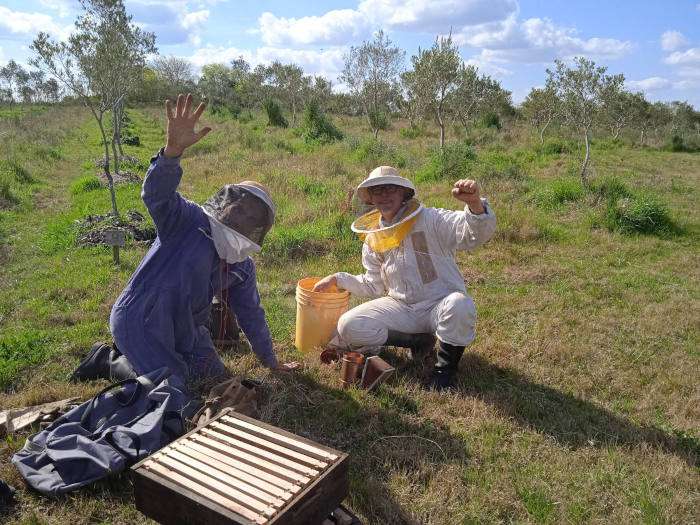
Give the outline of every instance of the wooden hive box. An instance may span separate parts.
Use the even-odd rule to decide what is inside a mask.
[[[132,467],[136,508],[146,515],[162,524],[240,524],[319,525],[342,501],[348,493],[348,455],[227,409],[205,425],[190,432]]]

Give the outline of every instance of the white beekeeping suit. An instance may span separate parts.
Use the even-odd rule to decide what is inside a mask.
[[[348,345],[368,350],[384,344],[389,329],[407,333],[432,332],[442,341],[452,345],[466,346],[473,341],[476,317],[475,307],[467,292],[462,274],[456,264],[455,255],[456,250],[472,250],[485,243],[492,237],[496,227],[496,217],[486,201],[482,199],[486,212],[478,215],[472,214],[467,206],[462,212],[435,208],[423,208],[410,232],[397,247],[382,253],[374,252],[367,243],[363,244],[362,258],[365,274],[356,275],[340,272],[336,274],[338,286],[360,296],[379,297],[347,312],[340,320],[338,325],[339,337],[332,342],[341,346]]]

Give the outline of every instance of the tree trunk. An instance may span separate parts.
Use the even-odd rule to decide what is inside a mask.
[[[445,135],[445,127],[444,122],[442,118],[441,112],[441,108],[439,107],[438,106],[437,114],[437,118],[438,124],[440,128],[440,149],[442,150],[444,149]]]
[[[103,122],[102,119],[102,115],[97,119],[103,141],[105,153],[105,161],[104,166],[105,172],[108,182],[108,188],[110,192],[112,208],[112,212],[115,217],[118,217],[118,211],[113,178],[110,171],[109,144],[107,140]]]
[[[117,146],[120,158],[124,156],[121,138],[121,132],[123,123],[124,113],[123,101],[119,108],[117,124]]]
[[[112,148],[114,160],[115,174],[119,174],[120,172],[120,167],[119,156],[117,150],[117,141],[116,134],[119,132],[115,130],[115,134],[113,136],[112,144]]]
[[[377,129],[374,129],[374,138],[376,139],[378,138],[379,128],[375,128]]]
[[[581,179],[583,184],[587,186],[587,167],[589,162],[590,156],[590,147],[588,133],[588,129],[586,129],[585,134],[585,142],[586,152],[584,160],[581,171]]]

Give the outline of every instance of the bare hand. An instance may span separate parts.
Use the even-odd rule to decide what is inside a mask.
[[[452,190],[452,195],[457,199],[467,204],[471,212],[475,214],[480,214],[485,212],[480,196],[480,189],[478,184],[476,181],[469,179],[461,179],[454,183]]]
[[[272,368],[273,371],[282,372],[291,372],[296,370],[300,367],[300,363],[296,362],[290,362],[288,363],[278,364],[277,366]]]
[[[329,292],[333,290],[337,289],[337,279],[334,273],[322,279],[316,283],[312,291],[322,293]]]
[[[176,157],[181,156],[185,149],[198,141],[211,131],[211,127],[205,127],[196,132],[194,129],[197,122],[205,108],[205,103],[201,102],[194,112],[191,112],[192,100],[192,96],[190,93],[186,97],[180,93],[177,98],[176,107],[174,111],[171,100],[166,100],[166,111],[168,120],[167,131],[167,141],[164,153],[166,157]]]

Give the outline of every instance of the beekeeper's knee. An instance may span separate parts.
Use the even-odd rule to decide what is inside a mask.
[[[474,302],[469,296],[459,292],[455,292],[446,297],[441,303],[439,309],[437,317],[437,335],[440,340],[452,345],[467,345],[471,343],[475,336],[476,320],[476,310]]]
[[[385,326],[380,322],[358,312],[353,309],[343,314],[340,318],[337,326],[338,332],[341,338],[346,344],[353,345],[380,345],[384,343],[387,331]]]

